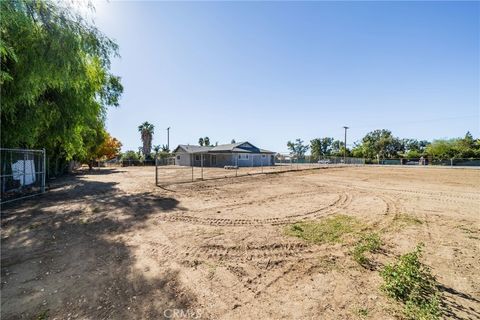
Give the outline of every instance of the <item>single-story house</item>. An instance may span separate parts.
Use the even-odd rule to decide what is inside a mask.
[[[182,166],[202,166],[202,161],[204,167],[213,167],[236,166],[240,167],[257,166],[267,166],[274,165],[275,161],[274,157],[275,153],[267,150],[261,149],[248,142],[239,142],[241,143],[225,144],[214,146],[180,145],[172,152],[175,154],[175,164]]]

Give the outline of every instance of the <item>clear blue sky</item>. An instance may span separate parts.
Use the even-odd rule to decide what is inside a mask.
[[[349,125],[349,145],[371,130],[383,128],[391,129],[396,136],[426,139],[463,136],[467,130],[478,136],[480,123],[480,66],[479,62],[480,6],[479,2],[265,2],[169,3],[157,2],[96,2],[96,25],[119,44],[121,57],[113,61],[112,72],[122,77],[124,91],[120,107],[108,111],[107,129],[123,142],[123,149],[137,150],[141,143],[137,128],[144,120],[155,124],[154,144],[166,144],[166,127],[171,126],[171,147],[181,143],[196,144],[200,136],[209,136],[212,142],[229,143],[233,137],[237,142],[247,140],[260,147],[279,152],[287,151],[286,142],[299,137],[308,142],[311,138],[327,136],[343,139],[343,125]]]

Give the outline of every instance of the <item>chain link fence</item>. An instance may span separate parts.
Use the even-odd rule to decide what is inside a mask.
[[[425,166],[429,165],[434,166],[439,166],[462,167],[476,167],[480,166],[480,159],[476,158],[455,158],[447,159],[425,158],[416,158],[412,159],[398,158],[396,159],[379,159],[373,160],[368,162],[368,164],[389,165],[402,165]]]
[[[0,148],[0,165],[1,171],[0,175],[1,197],[1,204],[19,199],[28,197],[45,192],[46,168],[46,159],[45,150],[13,149]]]
[[[175,157],[169,157],[167,158],[161,158],[149,160],[123,160],[115,159],[100,161],[95,162],[94,164],[99,167],[119,167],[142,166],[155,166],[157,161],[159,165],[171,165],[175,164]]]
[[[165,186],[173,184],[207,180],[220,179],[254,175],[263,174],[269,174],[301,170],[316,169],[334,166],[361,165],[365,163],[364,159],[358,158],[326,157],[319,159],[308,156],[300,158],[285,154],[270,154],[212,153],[201,153],[189,154],[166,159],[158,159],[155,168],[155,180],[157,186]]]

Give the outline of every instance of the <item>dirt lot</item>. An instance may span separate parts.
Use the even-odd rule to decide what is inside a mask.
[[[378,269],[421,242],[425,243],[424,260],[440,283],[449,318],[480,319],[480,170],[459,169],[354,167],[325,169],[216,180],[158,188],[154,186],[154,168],[133,168],[103,169],[93,174],[80,174],[57,181],[48,194],[2,207],[1,274],[2,278],[1,319],[68,319],[124,319],[139,318],[154,319],[182,317],[214,319],[394,319],[399,306],[384,295],[379,288],[382,282]],[[351,257],[353,238],[338,243],[310,244],[284,233],[289,224],[301,220],[319,220],[338,214],[353,216],[368,229],[380,232],[384,244],[382,252],[374,255],[375,268],[366,269],[357,264]]]

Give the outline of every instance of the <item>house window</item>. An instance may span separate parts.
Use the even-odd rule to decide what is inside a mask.
[[[264,154],[262,154],[262,158],[266,158],[266,155]]]
[[[249,155],[247,154],[240,154],[239,153],[238,158],[242,160],[242,159],[245,160],[249,159]]]
[[[177,155],[176,159],[179,160],[180,160],[180,155]]]
[[[195,155],[195,161],[200,161],[200,155]]]

